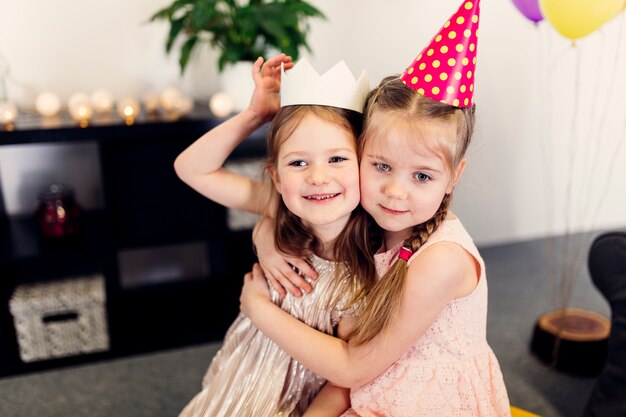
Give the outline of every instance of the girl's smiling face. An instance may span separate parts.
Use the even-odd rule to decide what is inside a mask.
[[[344,228],[353,210],[357,207],[360,198],[359,187],[359,172],[355,138],[347,129],[308,113],[300,122],[293,132],[282,144],[279,151],[276,168],[270,172],[276,188],[288,209],[316,231],[339,232]]]
[[[440,129],[422,125],[418,131],[408,125],[396,120],[396,123],[384,123],[385,127],[380,131],[384,133],[366,139],[362,153],[360,169],[361,203],[364,208],[384,231],[387,244],[392,240],[394,244],[410,236],[413,226],[423,223],[435,215],[445,195],[451,192],[465,165],[464,160],[452,174],[441,149],[436,145],[439,141],[427,135],[456,134],[452,129]]]

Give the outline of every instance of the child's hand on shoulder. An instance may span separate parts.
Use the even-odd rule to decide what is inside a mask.
[[[285,71],[292,68],[294,64],[291,57],[282,53],[269,59],[264,63],[263,57],[259,57],[254,63],[252,71],[252,76],[255,84],[255,88],[248,109],[265,122],[273,117],[280,107],[280,92],[281,64],[284,64]]]
[[[306,294],[312,291],[312,285],[299,274],[301,273],[313,279],[317,279],[317,272],[303,259],[296,257],[287,255],[278,251],[274,243],[274,222],[272,218],[266,217],[258,222],[254,227],[253,238],[258,261],[268,282],[278,293],[282,297],[286,297],[287,291],[296,297],[301,297],[303,290]],[[295,271],[293,267],[296,267],[300,273]]]
[[[252,272],[247,273],[244,277],[244,282],[240,297],[240,311],[250,318],[253,315],[255,307],[264,302],[271,302],[271,297],[267,281],[259,264],[254,264]]]

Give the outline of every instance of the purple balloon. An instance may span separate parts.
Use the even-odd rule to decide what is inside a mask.
[[[536,23],[544,19],[541,11],[539,5],[539,0],[512,0],[513,3],[517,8],[526,18],[535,23]]]

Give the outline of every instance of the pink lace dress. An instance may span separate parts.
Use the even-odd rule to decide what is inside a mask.
[[[471,294],[463,298],[457,299],[447,305],[427,332],[397,361],[371,382],[351,391],[351,409],[344,413],[342,417],[477,417],[497,417],[510,416],[510,406],[499,364],[486,339],[487,301],[487,284],[484,264],[471,238],[457,217],[444,221],[424,246],[411,257],[409,264],[427,247],[437,242],[448,241],[457,243],[470,253],[479,263],[481,270],[479,282]],[[388,270],[398,253],[399,246],[375,256],[379,273]]]

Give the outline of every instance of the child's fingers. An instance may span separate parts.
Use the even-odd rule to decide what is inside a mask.
[[[288,261],[294,266],[302,273],[307,276],[313,279],[317,279],[318,275],[314,268],[307,262],[303,259],[297,258],[293,258]]]
[[[258,283],[256,285],[260,285],[267,289],[268,287],[268,281],[264,271],[258,263],[253,264],[252,275],[252,280]]]
[[[247,306],[246,302],[249,296],[250,289],[252,284],[253,276],[251,272],[244,274],[244,278],[243,285],[239,300],[240,302],[240,308],[243,313],[246,309],[246,305]]]
[[[284,287],[281,285],[279,281],[272,276],[266,274],[266,278],[268,282],[278,293],[281,297],[285,297],[287,293]]]
[[[310,285],[299,276],[291,267],[287,262],[282,261],[282,263],[271,268],[264,268],[258,264],[253,265],[253,272],[258,276],[262,275],[259,271],[260,269],[269,282],[270,278],[274,280],[287,291],[297,297],[302,295],[301,287],[297,284],[303,282],[310,287]],[[258,269],[254,269],[258,265]]]
[[[269,58],[265,63],[262,68],[262,74],[265,76],[269,76],[275,73],[276,69],[279,69],[281,63],[285,57],[284,54],[279,54],[279,55]]]
[[[259,279],[265,279],[279,294],[283,298],[286,294],[285,288],[276,277],[277,273],[276,272],[272,272],[267,268],[258,263],[253,264],[253,269],[252,273]],[[279,270],[277,274],[280,274]]]
[[[264,63],[263,57],[258,57],[256,61],[254,62],[252,70],[252,75],[255,85],[258,85],[262,80],[262,73],[263,61]]]
[[[283,63],[285,71],[286,70],[293,68],[295,64],[291,61],[291,57],[287,57],[289,58],[289,61],[284,61]]]
[[[277,66],[273,68],[272,69],[272,76],[276,77],[280,77],[281,71],[281,66]],[[284,66],[283,67],[286,72],[292,68],[293,68],[294,64],[291,62],[287,63],[283,63]]]
[[[271,67],[276,67],[274,66],[280,65],[281,62],[285,62],[287,60],[287,56],[283,53],[278,54],[272,57],[267,60],[267,65]]]
[[[269,59],[268,59],[263,67],[263,75],[267,76],[271,76],[276,75],[280,72],[282,63],[284,66],[285,70],[291,69],[293,66],[292,57],[282,53]]]
[[[296,297],[302,296],[302,292],[301,287],[305,292],[310,292],[312,288],[309,284],[300,277],[292,270],[288,271],[284,271],[279,275],[277,275],[277,279],[284,288],[289,292]]]

